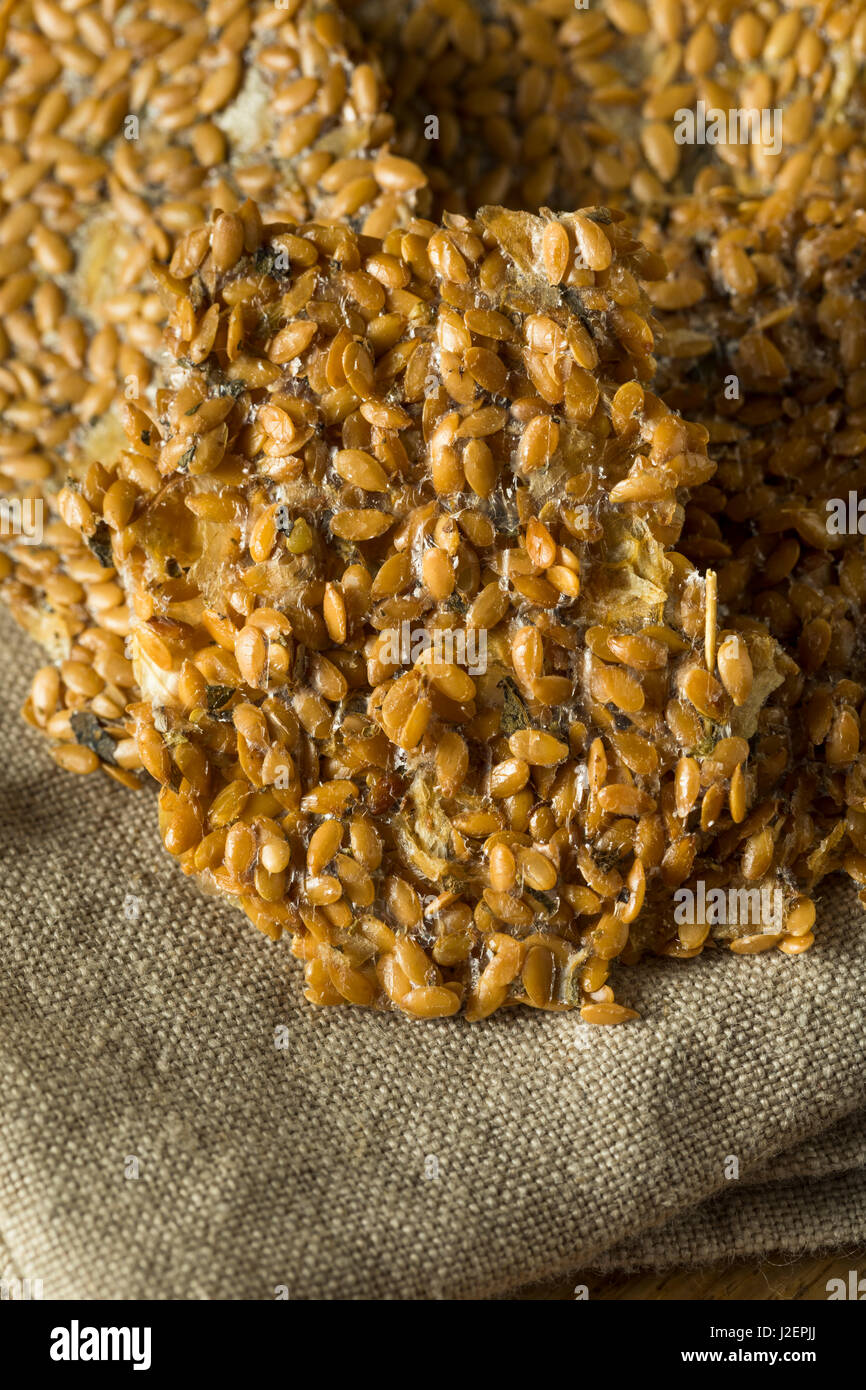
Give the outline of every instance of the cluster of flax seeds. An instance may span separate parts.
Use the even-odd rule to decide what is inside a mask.
[[[562,0],[415,0],[407,6],[375,0],[344,0],[379,48],[394,90],[392,106],[406,151],[428,166],[439,205],[466,213],[489,201],[519,208],[574,206],[599,201],[638,208],[663,205],[687,192],[705,193],[722,182],[750,196],[782,187],[797,188],[804,178],[834,176],[862,189],[866,173],[864,63],[866,56],[866,6],[862,0],[613,0],[581,5]],[[754,143],[689,144],[677,142],[677,112],[694,110],[700,102],[706,111],[752,110],[782,113],[780,150]]]
[[[153,478],[123,509],[84,517],[80,493],[61,494],[61,512],[85,531],[106,523],[134,616],[130,645],[143,699],[130,708],[141,763],[159,783],[162,839],[188,872],[239,901],[257,926],[275,936],[290,930],[313,1002],[371,1004],[381,997],[415,1015],[484,1017],[509,999],[552,1009],[581,1005],[585,1019],[612,1022],[629,1017],[606,984],[611,959],[670,942],[664,903],[697,870],[719,834],[745,821],[753,794],[749,744],[767,694],[782,682],[781,654],[768,634],[719,630],[715,591],[675,548],[684,521],[680,496],[712,477],[704,427],[686,422],[650,390],[653,339],[642,282],[663,269],[616,217],[599,209],[555,217],[483,209],[475,220],[413,221],[380,240],[317,225],[261,227],[250,208],[183,237],[159,283],[171,304],[167,336],[184,370],[181,383],[128,415],[129,450],[149,459]],[[387,638],[405,624],[438,632],[483,633],[487,658],[479,675],[426,650],[406,663]],[[761,825],[727,865],[733,883],[775,884],[771,836]],[[791,890],[787,907],[796,927],[805,909]]]
[[[864,884],[864,766],[860,754],[865,671],[861,627],[866,588],[865,540],[856,527],[837,532],[829,525],[828,502],[862,493],[866,479],[866,302],[866,211],[817,195],[800,201],[784,194],[758,202],[719,198],[700,208],[695,201],[678,209],[680,233],[692,246],[660,293],[681,306],[665,315],[672,356],[662,361],[657,385],[666,399],[706,426],[717,471],[710,483],[694,489],[687,504],[682,549],[696,564],[717,567],[719,600],[745,631],[771,633],[787,655],[787,679],[770,698],[756,755],[765,769],[761,816],[774,835],[778,857],[804,882],[842,867]],[[723,267],[735,249],[736,271]],[[652,243],[661,228],[643,228]],[[736,395],[724,389],[725,381],[738,383]]]
[[[652,947],[684,955],[701,949],[707,924],[672,938],[669,895],[715,861],[719,837],[737,838],[725,874],[732,885],[777,885],[773,837],[766,825],[747,826],[755,788],[749,753],[764,703],[785,678],[784,656],[769,634],[719,627],[715,574],[703,578],[678,549],[686,491],[712,479],[704,426],[688,423],[651,391],[653,334],[642,284],[663,272],[617,216],[598,209],[554,217],[482,209],[477,219],[414,220],[381,240],[315,224],[262,226],[251,204],[183,237],[158,281],[170,307],[167,336],[182,369],[181,381],[127,412],[127,454],[138,457],[137,484],[105,477],[100,508],[69,487],[59,497],[63,518],[86,536],[106,526],[133,614],[130,650],[143,699],[129,707],[139,759],[159,784],[162,839],[186,870],[237,901],[273,937],[289,930],[314,1003],[388,1001],[414,1015],[484,1017],[506,1001],[581,1010],[588,1022],[628,1019],[606,982],[611,960]],[[407,663],[385,639],[406,624],[438,632],[484,633],[486,660],[479,675],[425,651]],[[802,949],[813,909],[786,879],[787,931],[738,935],[736,949]]]
[[[504,1003],[580,1009],[589,1022],[628,1019],[607,982],[610,963],[654,950],[685,958],[728,936],[735,951],[807,949],[816,912],[805,892],[838,867],[866,883],[866,797],[859,755],[864,694],[857,627],[866,589],[862,537],[828,535],[823,502],[858,486],[864,445],[862,266],[866,172],[862,136],[864,6],[611,1],[603,6],[436,0],[402,8],[344,4],[382,53],[395,91],[387,111],[378,66],[331,4],[75,7],[43,2],[10,7],[0,248],[4,324],[2,478],[50,507],[44,547],[7,547],[0,573],[3,596],[58,660],[39,673],[25,714],[51,735],[62,767],[160,782],[160,821],[166,848],[273,937],[289,932],[313,1002],[392,1005],[417,1016],[485,1016]],[[784,148],[678,146],[671,135],[674,111],[697,102],[783,109]],[[671,892],[696,884],[782,889],[781,930],[672,923]],[[400,627],[486,637],[488,666],[479,676],[429,655],[397,661],[385,638]],[[619,204],[635,215],[646,252],[617,213],[510,215],[499,210],[427,223],[427,174],[438,207]],[[165,318],[176,368],[157,362]]]

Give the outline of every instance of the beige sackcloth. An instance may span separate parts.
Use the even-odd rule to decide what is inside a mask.
[[[287,943],[271,944],[225,903],[204,896],[159,845],[153,795],[127,792],[103,776],[79,778],[57,770],[41,737],[17,718],[38,654],[4,614],[0,617],[2,926],[0,1042],[0,1277],[41,1279],[46,1299],[256,1299],[489,1297],[572,1270],[662,1268],[772,1252],[838,1251],[866,1241],[866,919],[845,886],[824,887],[816,945],[807,955],[738,957],[712,950],[690,963],[656,959],[618,973],[617,997],[641,1010],[639,1023],[594,1029],[575,1016],[511,1011],[477,1024],[308,1006]]]

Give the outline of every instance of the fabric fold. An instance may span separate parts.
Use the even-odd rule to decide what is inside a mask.
[[[827,1252],[855,1251],[866,1242],[866,1171],[859,1169],[804,1183],[795,1181],[727,1191],[642,1238],[607,1250],[594,1262],[594,1269],[603,1273],[663,1270],[678,1267],[701,1267],[725,1260],[739,1260],[771,1254],[790,1257]]]

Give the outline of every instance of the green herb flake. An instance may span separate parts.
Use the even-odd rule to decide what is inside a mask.
[[[87,711],[76,711],[70,715],[70,725],[78,744],[94,751],[102,762],[116,767],[115,743],[95,715]]]
[[[100,518],[92,535],[86,538],[88,546],[103,568],[112,568],[114,563],[111,540],[111,532],[106,522]]]
[[[531,722],[526,708],[514,682],[510,677],[505,677],[498,683],[503,692],[503,706],[500,727],[501,734],[506,737],[519,730],[531,727]]]
[[[235,692],[233,687],[222,685],[206,685],[206,705],[208,713],[212,715],[226,705]]]

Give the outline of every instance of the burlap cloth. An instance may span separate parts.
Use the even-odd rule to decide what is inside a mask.
[[[513,1012],[476,1025],[309,1007],[302,999],[293,957],[183,877],[158,843],[152,796],[125,792],[104,777],[80,779],[56,770],[40,737],[16,717],[37,655],[4,614],[0,618],[2,677],[0,1132],[0,1276],[42,1278],[46,1298],[274,1298],[282,1285],[291,1298],[485,1297],[578,1268],[629,1268],[708,1263],[722,1256],[849,1247],[866,1239],[866,1121],[865,921],[846,890],[835,884],[824,893],[818,946],[804,957],[706,955],[689,963],[654,961],[621,973],[617,996],[641,1010],[640,1023],[594,1030],[575,1017]]]

